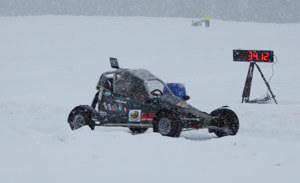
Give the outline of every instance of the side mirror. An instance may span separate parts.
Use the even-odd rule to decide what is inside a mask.
[[[186,101],[190,99],[191,98],[187,95],[183,96],[182,99]]]

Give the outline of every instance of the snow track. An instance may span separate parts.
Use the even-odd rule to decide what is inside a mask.
[[[99,17],[42,16],[42,17],[0,17],[0,130],[0,182],[41,182],[45,183],[62,182],[226,182],[249,182],[295,183],[299,181],[300,155],[300,101],[299,97],[300,57],[298,53],[300,38],[300,24],[267,24],[212,21],[212,26],[208,29],[190,26],[192,20],[179,18]],[[209,112],[223,105],[229,105],[237,114],[240,120],[240,130],[236,136],[218,138],[204,130],[183,132],[179,138],[164,137],[149,130],[144,134],[133,136],[127,128],[117,128],[99,127],[92,131],[85,127],[72,132],[67,123],[68,114],[74,106],[81,104],[90,104],[95,92],[95,87],[100,74],[110,69],[108,60],[110,56],[118,58],[121,67],[148,69],[165,81],[186,83],[187,93],[191,96],[190,103],[201,110]],[[254,104],[241,104],[241,96],[248,67],[248,63],[233,63],[232,58],[232,50],[237,48],[248,49],[273,49],[279,61],[275,66],[275,75],[270,83],[279,103],[262,105]],[[251,99],[267,92],[259,74],[255,71]],[[272,72],[271,64],[259,64],[268,79]]]

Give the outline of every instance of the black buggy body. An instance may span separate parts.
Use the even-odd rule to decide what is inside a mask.
[[[143,133],[149,128],[153,128],[153,132],[158,132],[165,136],[178,137],[183,129],[191,129],[208,128],[210,133],[214,133],[219,137],[236,134],[239,127],[239,121],[237,115],[231,110],[225,107],[220,108],[215,110],[209,114],[201,111],[193,107],[185,101],[189,99],[188,95],[178,99],[164,82],[145,69],[120,69],[116,59],[111,58],[112,67],[117,70],[103,73],[100,78],[97,85],[97,92],[90,107],[87,105],[81,105],[74,108],[69,115],[68,122],[72,130],[77,129],[87,124],[92,130],[97,126],[109,126],[128,127],[134,133]]]

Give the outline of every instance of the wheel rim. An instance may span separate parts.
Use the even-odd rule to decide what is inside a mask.
[[[74,116],[74,118],[71,123],[72,123],[72,126],[76,129],[81,127],[85,125],[85,120],[84,116],[83,116],[79,114],[78,114]]]
[[[236,115],[228,111],[228,112],[224,114],[225,115],[221,117],[223,121],[223,126],[225,129],[226,134],[229,135],[235,135],[237,133],[239,125],[238,123],[238,119],[237,119]]]
[[[163,135],[168,135],[170,133],[171,129],[171,120],[167,118],[163,118],[159,121],[158,128],[159,128],[159,132]]]
[[[216,136],[222,135],[221,136],[231,135],[235,135],[238,131],[239,127],[239,122],[238,118],[234,112],[230,110],[226,109],[220,109],[222,110],[217,110],[212,112],[211,115],[217,117],[219,121],[223,122],[217,127],[223,128],[223,130],[221,131],[213,130],[213,132],[218,133],[220,134]]]

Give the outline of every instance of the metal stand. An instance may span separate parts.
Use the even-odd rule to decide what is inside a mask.
[[[245,100],[246,103],[251,103],[251,101],[249,101],[251,88],[253,75],[254,69],[254,65],[256,66],[262,77],[268,89],[271,94],[271,96],[277,105],[277,102],[275,98],[275,96],[271,90],[270,86],[266,80],[261,70],[258,65],[254,62],[250,62],[250,63],[246,80],[243,92],[242,99],[242,104]]]

